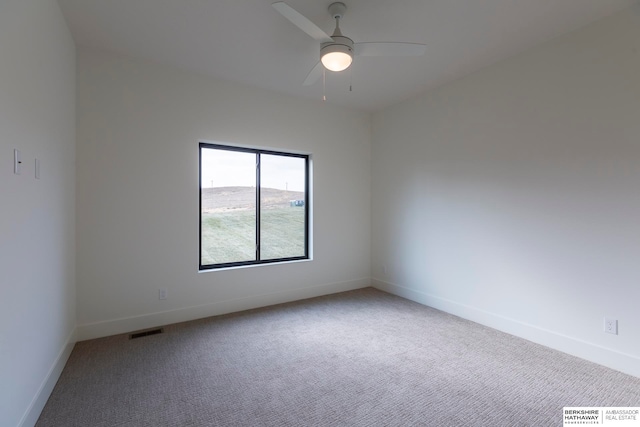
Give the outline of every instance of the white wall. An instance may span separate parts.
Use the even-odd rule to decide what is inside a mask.
[[[640,377],[640,16],[629,9],[422,96],[380,112],[373,117],[372,166],[372,270],[376,286],[453,313],[580,356]],[[619,319],[619,336],[603,333],[603,316]]]
[[[319,102],[302,101],[254,88],[237,85],[156,64],[82,48],[78,52],[77,227],[78,339],[84,339],[370,285],[370,116]],[[198,273],[198,142],[203,140],[308,152],[313,155],[313,261]],[[158,300],[158,288],[168,287],[168,300]]]
[[[53,0],[3,0],[0,4],[0,290],[0,426],[10,426],[34,424],[72,348],[75,323],[74,240],[75,192],[75,47],[57,3]],[[22,175],[13,175],[13,149],[21,149],[23,162]],[[34,177],[35,157],[41,161],[41,180]]]

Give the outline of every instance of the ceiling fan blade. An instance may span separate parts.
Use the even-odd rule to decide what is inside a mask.
[[[288,5],[283,1],[272,3],[272,6],[281,14],[291,22],[306,33],[319,42],[327,42],[332,41],[332,38],[316,25],[307,18]]]
[[[322,77],[323,72],[323,68],[324,68],[321,62],[318,62],[314,67],[309,73],[303,83],[304,86],[308,86],[312,85]]]
[[[366,42],[364,43],[354,43],[354,54],[360,56],[420,56],[425,54],[427,45],[415,43],[389,42]]]

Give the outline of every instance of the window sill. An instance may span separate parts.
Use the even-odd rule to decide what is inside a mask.
[[[197,273],[207,273],[234,270],[251,268],[262,267],[274,266],[278,265],[300,263],[309,262],[313,260],[311,257],[307,259],[293,260],[276,262],[272,262],[255,264],[235,266],[225,267],[206,269],[199,269]]]

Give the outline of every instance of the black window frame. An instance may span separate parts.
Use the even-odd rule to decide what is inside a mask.
[[[199,258],[199,270],[202,271],[214,270],[224,268],[259,265],[304,260],[310,259],[309,241],[310,191],[310,155],[297,153],[285,152],[266,149],[253,148],[212,143],[204,142],[200,142],[198,151],[199,155],[199,248],[198,252]],[[231,262],[215,264],[202,264],[202,156],[203,148],[252,153],[256,155],[256,251],[255,260],[247,261]],[[302,256],[280,258],[264,260],[260,260],[260,225],[261,197],[260,176],[261,166],[260,158],[261,154],[301,158],[305,160],[305,188],[304,209],[305,227],[304,234],[304,255]]]

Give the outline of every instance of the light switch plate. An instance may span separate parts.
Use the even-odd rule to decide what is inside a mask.
[[[616,335],[618,334],[618,323],[617,319],[607,318],[605,316],[604,323],[604,332]]]

